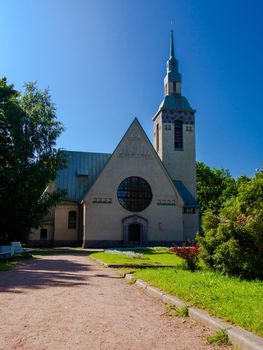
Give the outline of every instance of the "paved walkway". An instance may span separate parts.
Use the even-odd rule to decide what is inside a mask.
[[[70,349],[74,350],[85,349],[99,350],[126,349],[146,350],[151,349],[165,350],[176,349],[181,350],[186,349],[197,350],[217,348],[205,344],[202,334],[208,332],[207,328],[203,327],[192,321],[164,315],[164,305],[133,285],[129,285],[113,271],[97,266],[85,256],[68,254],[70,255],[52,255],[26,261],[10,271],[0,273],[0,350],[27,349],[42,350],[46,349],[59,350]]]

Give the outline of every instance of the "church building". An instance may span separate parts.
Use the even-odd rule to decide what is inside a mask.
[[[67,167],[59,171],[55,182],[52,186],[56,189],[65,190],[67,194],[65,199],[55,207],[51,209],[49,215],[44,218],[39,229],[33,230],[30,237],[31,245],[46,246],[82,245],[86,247],[123,247],[135,245],[142,245],[146,246],[179,244],[188,240],[194,240],[199,227],[198,205],[196,201],[195,135],[195,111],[191,107],[188,101],[181,93],[181,75],[178,69],[178,62],[174,55],[173,31],[170,33],[170,54],[167,63],[167,70],[164,80],[164,98],[152,119],[154,131],[154,145],[152,145],[138,120],[135,118],[112,154],[69,151],[65,151],[67,159]]]

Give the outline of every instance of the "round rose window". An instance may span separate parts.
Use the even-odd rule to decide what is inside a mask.
[[[150,185],[143,179],[139,177],[133,176],[129,177],[122,181],[118,188],[117,195],[120,204],[126,209],[133,212],[140,212],[148,207],[152,199],[152,193]]]

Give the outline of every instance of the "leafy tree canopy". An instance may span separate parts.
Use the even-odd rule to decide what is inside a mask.
[[[21,240],[23,241],[27,239],[31,228],[38,226],[42,217],[47,213],[49,208],[60,199],[63,193],[46,191],[48,186],[55,178],[57,170],[65,164],[64,154],[55,148],[57,139],[63,130],[62,124],[57,121],[55,107],[51,100],[48,90],[40,91],[35,83],[29,83],[25,85],[25,90],[23,94],[19,93],[12,85],[8,85],[5,77],[0,82],[0,201],[0,239],[4,241]]]
[[[200,215],[202,216],[206,210],[211,210],[215,213],[218,213],[219,211],[224,205],[227,200],[237,193],[236,182],[231,176],[230,171],[223,169],[213,169],[201,162],[197,162],[196,168],[197,170],[197,200],[200,206]]]

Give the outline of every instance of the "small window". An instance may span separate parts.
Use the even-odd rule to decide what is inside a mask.
[[[40,231],[40,239],[43,240],[47,239],[47,229],[45,228],[41,228]]]
[[[195,208],[184,208],[184,214],[195,214]]]
[[[71,229],[75,229],[77,225],[77,212],[75,211],[69,211],[68,216],[68,228]]]
[[[87,177],[89,174],[89,172],[87,168],[77,168],[77,172],[76,170],[77,176],[81,176],[82,178],[82,176]]]
[[[157,124],[156,131],[156,144],[157,152],[159,152],[159,124]]]
[[[168,87],[166,83],[165,86],[165,95],[168,95]]]
[[[183,123],[180,121],[175,121],[174,124],[174,145],[175,149],[183,149]]]

